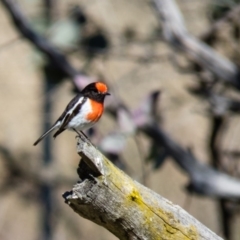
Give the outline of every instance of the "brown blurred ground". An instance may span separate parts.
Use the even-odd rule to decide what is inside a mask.
[[[160,89],[163,91],[159,107],[163,117],[164,129],[185,147],[191,147],[198,158],[206,163],[208,159],[206,138],[209,126],[209,122],[204,114],[205,103],[193,97],[186,91],[186,87],[192,85],[196,79],[193,75],[178,73],[168,58],[174,53],[164,43],[160,42],[153,49],[165,57],[161,60],[150,64],[145,67],[128,59],[109,58],[105,60],[99,59],[95,61],[95,72],[104,71],[104,76],[111,82],[114,89],[117,93],[132,110],[150,90]],[[33,148],[32,144],[41,133],[42,117],[43,84],[41,69],[39,69],[36,54],[29,43],[24,40],[19,40],[0,50],[0,109],[1,113],[0,124],[0,144],[5,145],[17,156],[21,152],[29,152],[33,162],[41,161],[41,145]],[[106,0],[96,1],[89,1],[71,1],[84,6],[87,13],[110,33],[114,33],[111,41],[117,46],[119,42],[116,36],[120,35],[126,28],[134,26],[139,39],[145,39],[158,24],[150,9],[144,1],[133,0],[111,1]],[[174,203],[183,207],[204,224],[215,232],[220,234],[216,202],[208,198],[201,198],[194,196],[189,203],[184,188],[189,179],[178,169],[171,160],[165,163],[161,169],[151,173],[148,179],[148,186]],[[39,239],[40,234],[39,203],[28,202],[18,197],[18,193],[11,191],[1,196],[0,203],[0,239],[26,240]],[[66,186],[55,193],[55,198],[68,220],[57,221],[60,216],[56,216],[57,226],[54,239],[78,239],[85,240],[94,239],[98,240],[103,239],[108,240],[116,238],[104,229],[90,222],[79,217],[64,204],[61,194],[73,186]],[[77,178],[76,169],[79,159],[76,153],[74,133],[65,132],[53,143],[55,161],[59,168],[71,172]],[[199,35],[207,25],[206,14],[206,8],[207,0],[201,1],[179,0],[178,3],[186,20],[186,24],[192,34]],[[72,97],[70,81],[66,81],[51,94],[55,109],[53,122],[66,104]],[[141,181],[141,164],[137,150],[133,140],[129,139],[124,157],[133,171],[132,177]],[[0,5],[0,28],[2,32],[0,36],[0,46],[16,38],[18,34],[13,27],[2,5]],[[102,133],[110,131],[114,126],[113,121],[104,115],[98,127]],[[19,1],[26,14],[30,16],[39,9],[39,5],[25,1]],[[59,17],[63,16],[70,2],[62,0],[58,4],[58,10]],[[127,52],[138,53],[145,50],[134,43],[130,49],[123,49]],[[74,222],[79,230],[81,236],[76,236],[71,227]],[[77,68],[83,64],[81,60],[72,59]],[[136,69],[134,74],[127,75],[132,69]]]

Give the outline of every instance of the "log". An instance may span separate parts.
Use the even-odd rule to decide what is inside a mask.
[[[198,239],[222,239],[206,227],[180,207],[174,204],[153,191],[147,188],[131,178],[115,166],[91,144],[89,142],[78,139],[77,149],[78,153],[82,158],[77,171],[80,179],[78,183],[73,186],[72,190],[63,194],[65,201],[76,213],[85,218],[90,220],[107,229],[120,239],[125,240],[147,240],[154,239],[158,240],[165,239],[189,239],[193,240]]]

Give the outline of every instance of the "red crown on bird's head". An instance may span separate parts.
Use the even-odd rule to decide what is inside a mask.
[[[106,93],[108,90],[107,86],[105,86],[107,85],[101,82],[96,82],[95,85],[96,89],[101,93]]]

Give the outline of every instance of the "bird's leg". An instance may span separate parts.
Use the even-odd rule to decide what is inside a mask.
[[[87,136],[83,131],[80,131],[80,134],[85,138],[85,142],[86,141],[92,145],[94,146],[91,142],[89,138]]]
[[[79,132],[74,128],[71,128],[77,133],[78,137],[80,137],[83,142],[84,140],[82,134]]]
[[[74,127],[73,129],[78,135],[81,139],[81,140],[89,143],[92,144],[88,137],[81,131],[77,131]]]
[[[89,142],[90,140],[87,136],[83,131],[80,131],[81,135],[82,134]]]

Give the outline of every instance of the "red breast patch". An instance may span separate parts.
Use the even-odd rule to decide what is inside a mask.
[[[103,104],[89,99],[91,105],[92,111],[93,112],[91,112],[86,116],[87,120],[92,121],[98,121],[101,116],[103,112]]]

